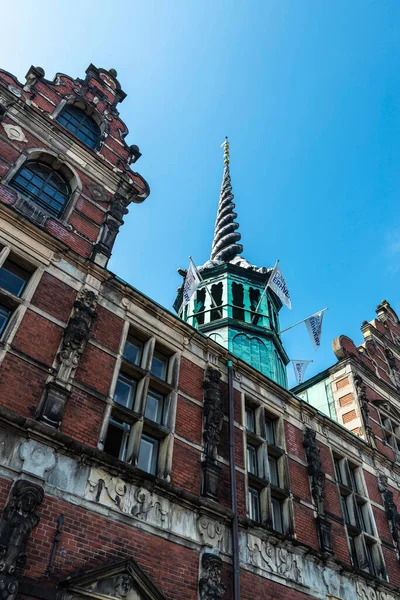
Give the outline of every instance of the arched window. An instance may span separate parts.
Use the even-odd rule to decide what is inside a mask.
[[[11,186],[32,200],[37,204],[55,216],[60,216],[71,194],[71,189],[69,184],[64,177],[50,166],[38,161],[27,161],[10,182]]]
[[[98,125],[91,116],[86,113],[83,109],[73,104],[67,104],[60,113],[57,119],[58,122],[72,132],[77,137],[81,140],[92,149],[96,147],[101,133]]]

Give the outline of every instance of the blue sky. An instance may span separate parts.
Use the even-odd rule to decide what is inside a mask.
[[[0,41],[1,67],[23,78],[31,63],[43,67],[50,79],[58,70],[81,78],[90,62],[102,68],[115,68],[128,97],[121,106],[121,114],[130,130],[127,142],[138,144],[143,154],[136,168],[149,182],[152,194],[144,204],[132,207],[119,236],[110,265],[112,270],[167,308],[171,308],[180,279],[175,268],[187,266],[189,253],[200,265],[209,257],[222,173],[222,140],[229,134],[231,145],[231,173],[245,256],[252,264],[272,266],[277,257],[291,293],[294,310],[281,309],[281,324],[283,328],[327,305],[321,350],[315,353],[303,324],[282,336],[290,358],[314,359],[308,371],[309,377],[335,362],[330,341],[341,333],[362,341],[359,328],[363,319],[372,320],[377,303],[385,298],[400,312],[399,284],[400,272],[400,36],[400,3],[396,0],[292,0],[146,1],[92,2],[71,0],[67,3],[25,0],[21,3],[6,3],[2,8],[3,31]]]

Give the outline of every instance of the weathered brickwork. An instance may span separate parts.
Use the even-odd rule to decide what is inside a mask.
[[[125,98],[115,72],[89,67],[85,81],[58,74],[52,82],[32,66],[24,84],[0,70],[0,250],[0,271],[7,260],[28,271],[22,292],[0,287],[0,305],[10,313],[0,339],[0,543],[9,570],[0,572],[4,600],[16,600],[9,578],[19,585],[19,597],[29,600],[139,597],[144,600],[227,600],[234,597],[232,573],[232,487],[228,377],[232,376],[234,418],[233,449],[238,523],[241,600],[296,600],[317,599],[399,600],[400,572],[398,546],[400,501],[397,438],[400,410],[397,406],[400,328],[397,317],[387,303],[378,306],[378,319],[362,328],[374,328],[375,345],[368,338],[362,351],[344,337],[336,349],[340,362],[332,381],[337,406],[360,416],[360,436],[355,436],[292,393],[284,389],[111,274],[105,267],[128,206],[144,200],[150,192],[146,181],[129,167],[140,155],[137,147],[125,144],[127,129],[115,107]],[[16,175],[33,159],[67,176],[72,195],[58,216],[13,184]],[[56,119],[71,104],[96,121],[100,137],[92,148]],[[266,439],[264,412],[273,422],[275,440]],[[254,408],[258,426],[252,431],[245,415],[249,406]],[[364,516],[364,531],[354,515],[357,505]],[[16,529],[12,544],[8,541],[10,517]],[[369,564],[362,553],[367,546],[373,548]],[[313,433],[313,443],[305,448],[306,431]],[[145,459],[150,443],[155,459]],[[351,536],[356,537],[357,554],[350,544]],[[35,492],[38,498],[34,510],[30,502]]]

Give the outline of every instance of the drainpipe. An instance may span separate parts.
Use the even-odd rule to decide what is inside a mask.
[[[233,565],[233,600],[240,600],[240,573],[239,550],[238,514],[237,509],[237,491],[236,482],[235,459],[234,432],[234,405],[233,382],[233,373],[232,360],[227,360],[228,370],[228,386],[229,408],[229,434],[230,456],[230,469],[231,491],[231,504],[233,513],[232,524],[232,543]]]

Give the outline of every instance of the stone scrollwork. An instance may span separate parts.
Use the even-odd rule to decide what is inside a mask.
[[[366,388],[361,377],[358,375],[354,375],[354,381],[355,385],[361,413],[364,425],[365,431],[367,435],[371,440],[372,437],[372,431],[370,421],[370,411],[366,393]]]
[[[359,581],[357,584],[357,600],[398,600],[398,596],[393,596],[393,595],[381,590],[378,590],[369,586],[364,583]]]
[[[204,424],[203,437],[205,457],[202,464],[203,470],[203,495],[217,500],[218,492],[218,484],[220,472],[220,468],[217,462],[218,452],[218,448],[220,441],[220,435],[223,423],[224,414],[222,406],[223,402],[220,383],[221,373],[216,369],[210,366],[206,369],[205,379],[203,384],[204,392]]]
[[[221,600],[225,592],[225,586],[221,583],[222,565],[222,560],[217,554],[209,553],[203,553],[201,560],[201,566],[202,570],[200,579],[199,580],[199,586],[200,600]]]
[[[219,546],[221,543],[223,535],[223,525],[219,522],[211,519],[203,515],[198,518],[197,527],[202,541],[205,545],[212,546]]]
[[[142,520],[151,522],[160,526],[165,526],[168,513],[166,506],[163,506],[161,500],[151,492],[146,489],[128,485],[120,478],[112,476],[101,469],[92,469],[88,481],[86,493],[86,497],[94,501],[107,506],[117,508],[122,512]]]
[[[39,524],[39,518],[36,512],[37,506],[42,502],[44,493],[42,487],[25,480],[17,480],[12,486],[9,497],[0,522],[0,600],[14,600],[18,592],[18,579],[19,569],[25,568],[26,562],[25,549],[32,530]]]
[[[267,540],[263,540],[249,535],[248,543],[248,547],[250,563],[262,569],[298,583],[302,583],[302,574],[303,566],[301,557],[291,552],[284,547],[274,545]]]

